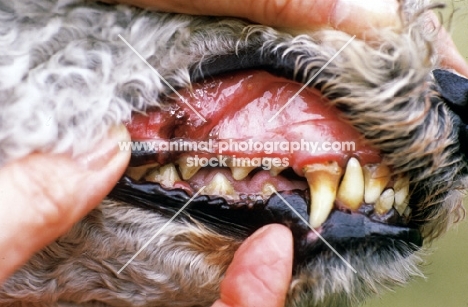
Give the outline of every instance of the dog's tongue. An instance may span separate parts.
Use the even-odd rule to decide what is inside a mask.
[[[275,76],[263,71],[249,71],[218,77],[195,84],[191,88],[180,92],[186,103],[179,98],[165,110],[159,109],[149,111],[146,115],[136,114],[128,125],[133,140],[162,140],[183,139],[189,141],[206,141],[210,139],[216,144],[224,143],[221,153],[217,147],[215,153],[230,156],[253,158],[270,156],[288,158],[290,166],[300,173],[303,165],[331,161],[336,161],[343,167],[350,156],[356,156],[362,164],[380,162],[379,152],[367,145],[358,132],[340,118],[340,114],[334,107],[328,106],[325,100],[321,98],[318,92],[308,89],[301,90],[301,85],[292,81]]]

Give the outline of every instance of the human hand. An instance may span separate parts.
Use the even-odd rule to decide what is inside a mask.
[[[395,0],[364,1],[334,0],[311,0],[307,1],[295,0],[278,1],[266,0],[191,0],[104,0],[108,3],[125,3],[162,11],[199,15],[228,16],[244,18],[266,25],[306,30],[330,27],[361,37],[372,36],[372,31],[379,28],[396,26],[400,25],[399,12],[399,1]],[[457,50],[450,35],[441,27],[438,33],[436,46],[443,66],[454,69],[463,75],[468,76],[468,65]],[[428,22],[433,24],[433,28],[439,29],[440,24],[434,12],[428,12]]]
[[[212,307],[245,307],[260,306],[283,307],[284,305],[292,274],[293,250],[293,241],[291,231],[284,226],[276,224],[272,224],[263,227],[246,240],[237,251],[231,264],[227,270],[226,275],[220,286],[221,293],[220,298]]]
[[[121,126],[111,130],[109,137],[90,152],[73,159],[67,154],[52,154],[34,153],[6,165],[0,169],[0,214],[2,218],[0,222],[0,282],[2,282],[32,256],[36,252],[64,233],[91,210],[102,201],[123,173],[130,157],[130,152],[118,150],[117,141],[130,141],[129,133]]]

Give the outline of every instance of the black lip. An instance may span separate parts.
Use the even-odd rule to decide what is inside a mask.
[[[211,77],[242,70],[251,70],[256,69],[266,71],[275,75],[299,82],[302,82],[305,76],[301,70],[294,70],[297,59],[305,55],[296,51],[286,52],[287,47],[264,47],[260,48],[254,48],[246,50],[240,50],[234,54],[226,54],[213,57],[205,61],[190,68],[191,82],[198,82]]]
[[[309,217],[307,212],[308,198],[304,191],[294,190],[279,193],[300,215],[302,219],[286,205],[282,199],[274,194],[265,202],[259,201],[252,206],[230,205],[222,197],[197,196],[191,203],[180,218],[193,217],[219,233],[244,238],[251,234],[264,225],[274,223],[282,224],[291,229],[294,239],[296,261],[302,261],[328,248],[318,239],[310,239],[311,230],[303,220],[308,221]],[[326,241],[335,246],[349,247],[350,242],[359,243],[394,240],[403,241],[415,249],[422,246],[423,240],[418,229],[401,225],[390,225],[378,222],[361,213],[353,213],[334,210],[322,227],[320,234]],[[189,201],[190,197],[185,191],[178,189],[166,190],[156,183],[150,182],[136,182],[128,177],[124,176],[109,194],[109,198],[121,201],[146,209],[153,210],[171,217],[183,206]]]

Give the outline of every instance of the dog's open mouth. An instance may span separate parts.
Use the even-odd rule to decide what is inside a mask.
[[[180,91],[185,100],[175,99],[145,114],[136,114],[128,125],[134,144],[131,162],[125,176],[111,193],[111,197],[169,213],[179,208],[201,189],[200,195],[194,198],[188,210],[190,214],[222,231],[228,231],[223,227],[246,230],[248,234],[267,223],[279,222],[290,227],[296,239],[296,247],[314,245],[319,239],[304,221],[305,220],[327,240],[338,242],[353,240],[371,240],[381,236],[401,240],[418,247],[423,243],[419,231],[411,222],[411,209],[408,205],[410,188],[408,175],[393,175],[392,168],[382,163],[379,151],[368,145],[358,132],[341,118],[338,110],[327,105],[316,90],[302,89],[300,84],[256,70],[220,76],[194,84],[192,88]]]

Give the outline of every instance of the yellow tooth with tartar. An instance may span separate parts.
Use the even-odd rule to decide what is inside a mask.
[[[125,176],[126,175],[131,178],[138,181],[139,180],[152,168],[155,168],[159,166],[159,164],[157,163],[154,163],[150,164],[141,166],[133,167],[128,167],[125,172]]]
[[[173,187],[174,183],[181,180],[174,165],[175,164],[170,163],[170,164],[165,165],[149,173],[145,178],[148,181],[156,182],[159,183],[164,186],[169,187]]]
[[[409,177],[407,176],[402,176],[396,181],[394,185],[395,195],[395,202],[394,206],[400,215],[402,215],[408,205],[409,185]]]
[[[305,166],[303,170],[309,185],[311,201],[310,218],[309,220],[311,227],[316,228],[320,227],[329,215],[333,207],[336,195],[338,185],[342,172],[342,170],[335,161],[327,164],[314,164]]]
[[[234,188],[226,177],[221,173],[216,173],[210,182],[203,191],[202,194],[209,195],[215,195],[234,196],[235,192]]]
[[[273,194],[276,189],[275,188],[273,184],[269,183],[265,183],[262,189],[262,194],[266,196],[269,196]]]
[[[230,167],[232,173],[232,177],[236,180],[242,180],[246,178],[252,170],[253,170],[257,167]]]
[[[275,176],[276,176],[280,173],[285,169],[288,167],[278,167],[272,166],[270,169],[270,175],[274,177]]]
[[[392,207],[394,203],[395,195],[393,189],[386,189],[381,195],[375,204],[375,212],[378,214],[382,215],[388,212]]]
[[[363,171],[359,162],[355,157],[350,158],[347,164],[346,169],[337,194],[337,199],[343,202],[346,207],[352,210],[357,210],[360,206],[363,200],[364,196],[364,178]]]
[[[192,178],[201,168],[201,166],[197,165],[188,166],[187,161],[187,159],[190,157],[181,157],[177,162],[179,167],[180,173],[183,179],[184,180],[188,180]]]
[[[369,165],[365,165],[363,168],[364,180],[364,199],[365,203],[371,204],[376,202],[378,200],[384,189],[390,180],[390,169],[386,165],[380,164],[373,164]]]

